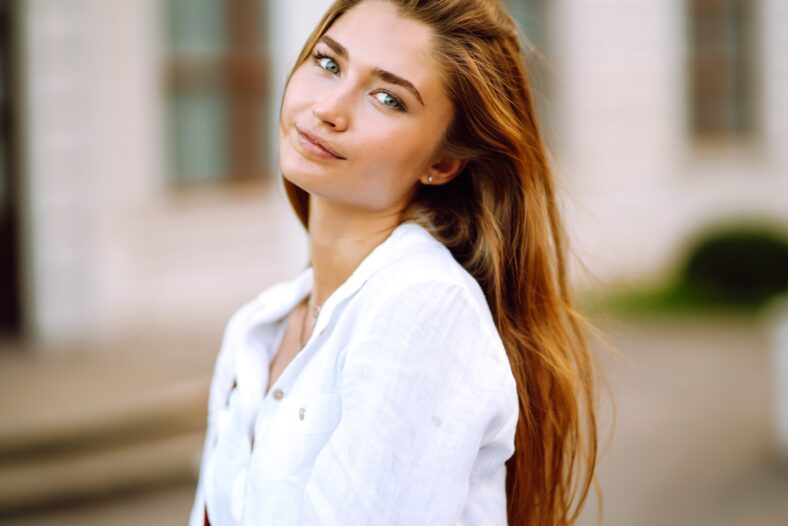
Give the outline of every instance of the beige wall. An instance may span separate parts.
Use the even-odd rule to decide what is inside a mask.
[[[118,338],[129,333],[195,331],[215,335],[235,308],[271,283],[291,277],[306,264],[306,237],[287,206],[279,182],[268,195],[262,186],[174,191],[166,186],[163,102],[159,82],[161,6],[159,0],[30,0],[24,3],[25,153],[27,197],[24,216],[28,249],[26,261],[28,312],[33,334],[46,340],[67,341],[84,338]],[[634,279],[661,271],[672,261],[685,236],[705,221],[735,213],[763,213],[788,221],[788,90],[788,32],[788,4],[779,0],[763,0],[761,40],[765,122],[763,138],[748,148],[717,147],[702,153],[690,147],[684,131],[683,1],[647,0],[623,3],[598,0],[557,0],[551,3],[553,65],[559,81],[552,100],[561,155],[556,165],[575,252],[588,265],[592,278],[575,267],[573,278],[578,285]],[[286,75],[303,41],[329,3],[325,0],[271,1],[269,42],[273,53],[271,138],[276,136],[275,116]]]
[[[673,264],[686,237],[707,222],[742,214],[771,216],[788,223],[788,164],[785,146],[788,142],[788,90],[780,88],[788,83],[788,64],[784,59],[788,50],[788,5],[780,0],[762,0],[758,48],[764,50],[760,69],[765,123],[763,135],[751,144],[719,145],[703,150],[693,147],[685,131],[684,1],[644,0],[623,3],[598,0],[560,0],[553,5],[558,26],[556,63],[563,79],[554,104],[562,106],[561,135],[567,142],[559,162],[562,181],[567,187],[567,206],[577,251],[596,276],[590,283],[608,283],[659,274]],[[582,282],[589,282],[577,267],[575,277]]]
[[[166,186],[163,102],[159,78],[161,6],[157,0],[33,0],[24,3],[24,71],[27,99],[24,109],[28,197],[23,216],[29,240],[25,268],[30,285],[26,292],[31,335],[48,341],[63,342],[85,339],[115,339],[129,333],[194,330],[216,333],[234,309],[272,282],[289,277],[306,263],[305,236],[289,210],[278,186],[268,195],[260,185],[230,190],[220,187],[176,191]],[[302,32],[307,31],[307,19],[299,26],[290,10],[301,7],[299,2],[279,3],[275,15]],[[298,37],[276,43],[277,71],[283,69]],[[285,75],[278,71],[272,82],[279,83]]]
[[[118,323],[124,312],[117,306],[130,288],[128,257],[133,248],[123,239],[123,227],[131,203],[149,195],[159,173],[156,131],[157,108],[152,104],[156,86],[153,58],[156,52],[155,20],[151,2],[84,0],[33,0],[22,3],[24,45],[21,49],[26,98],[22,113],[25,118],[25,152],[27,202],[23,204],[28,246],[24,271],[27,275],[28,318],[33,334],[50,339],[74,339],[102,331]]]

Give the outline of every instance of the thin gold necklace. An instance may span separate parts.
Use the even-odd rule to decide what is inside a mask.
[[[300,345],[299,352],[304,348],[307,342],[304,341],[304,333],[306,325],[306,320],[309,310],[303,314],[301,329],[299,340]],[[311,298],[311,292],[308,298],[308,307],[314,308],[316,311],[314,320],[312,322],[312,327],[314,327],[320,312],[322,305],[316,305],[312,303]]]

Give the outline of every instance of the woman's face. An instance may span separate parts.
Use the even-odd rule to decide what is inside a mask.
[[[312,49],[312,56],[296,69],[286,89],[280,117],[279,135],[280,165],[283,174],[288,180],[312,194],[354,207],[381,212],[400,210],[406,206],[420,182],[426,182],[428,174],[434,176],[433,184],[443,182],[452,165],[438,159],[435,154],[442,136],[452,117],[452,105],[443,90],[439,64],[433,58],[431,29],[424,23],[400,17],[388,1],[368,0],[351,9],[339,18]]]

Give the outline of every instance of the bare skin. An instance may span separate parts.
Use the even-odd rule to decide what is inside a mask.
[[[282,373],[299,351],[300,345],[299,341],[303,318],[306,314],[306,301],[301,301],[288,316],[286,323],[287,324],[281,344],[276,354],[269,367],[269,379],[266,394],[270,391],[271,388]],[[304,331],[304,341],[307,341],[312,330],[311,325],[308,318]]]
[[[286,89],[279,124],[280,167],[286,179],[310,193],[308,233],[314,280],[311,301],[320,306],[349,277],[363,259],[401,223],[403,213],[421,184],[441,185],[455,177],[462,167],[461,161],[449,158],[439,151],[440,140],[453,114],[452,105],[444,91],[439,65],[432,53],[432,31],[426,24],[399,16],[390,2],[367,0],[341,16],[316,45],[310,58],[296,69]],[[304,300],[288,316],[286,333],[270,368],[269,389],[298,352],[301,323],[306,309]],[[305,342],[311,334],[314,309],[309,309],[304,337]]]

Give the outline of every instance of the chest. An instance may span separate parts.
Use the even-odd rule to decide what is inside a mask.
[[[207,462],[205,479],[213,481],[206,490],[207,507],[216,519],[213,524],[251,524],[263,519],[266,524],[295,524],[300,513],[300,499],[313,463],[338,425],[341,413],[341,402],[336,372],[341,349],[332,337],[319,341],[321,352],[316,354],[317,344],[299,351],[300,326],[296,325],[295,338],[288,336],[286,326],[271,350],[276,352],[269,365],[270,373],[267,390],[281,389],[280,393],[258,398],[262,384],[245,384],[242,372],[255,363],[238,360],[235,373],[239,376],[239,388],[232,391],[227,404],[215,409],[216,440]],[[250,377],[265,378],[261,369]],[[250,347],[248,351],[253,355],[256,348]]]
[[[266,388],[266,395],[279,377],[299,352],[301,348],[301,341],[305,341],[310,335],[311,325],[308,321],[304,319],[306,309],[298,308],[288,316],[284,333],[269,367],[269,377],[268,384]]]

